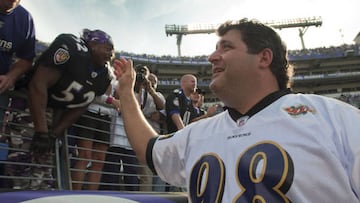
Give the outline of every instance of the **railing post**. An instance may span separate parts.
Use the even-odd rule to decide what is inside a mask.
[[[56,139],[56,168],[57,181],[59,190],[72,190],[70,164],[69,156],[68,145],[67,133],[64,133],[64,136],[62,136]]]

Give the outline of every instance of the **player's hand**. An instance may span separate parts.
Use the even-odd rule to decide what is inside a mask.
[[[33,136],[32,141],[30,147],[30,152],[41,155],[42,154],[46,153],[53,152],[55,147],[55,143],[56,137],[51,133],[35,132]]]
[[[11,80],[9,76],[5,75],[0,75],[0,94],[6,91],[7,90],[12,88],[14,84],[13,85],[14,81]]]
[[[118,83],[116,91],[119,95],[123,94],[127,95],[133,91],[135,83],[136,73],[133,67],[133,63],[131,59],[128,60],[124,58],[119,58],[121,59],[115,59],[113,63],[114,71],[115,76],[118,81]]]

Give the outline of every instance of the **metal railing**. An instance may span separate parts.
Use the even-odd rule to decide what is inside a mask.
[[[4,121],[0,121],[1,126],[3,126],[0,136],[0,166],[2,170],[0,170],[0,188],[4,189],[23,190],[71,190],[74,183],[82,183],[84,191],[88,185],[94,184],[115,186],[122,191],[126,191],[129,186],[136,186],[140,192],[145,192],[142,188],[148,188],[146,192],[153,192],[160,191],[152,188],[169,188],[170,186],[164,182],[156,183],[142,183],[141,181],[137,184],[128,184],[123,182],[124,176],[133,176],[138,179],[147,178],[152,180],[158,177],[153,174],[144,174],[139,172],[146,167],[138,164],[132,166],[137,169],[138,174],[128,174],[124,173],[123,168],[130,165],[122,161],[118,162],[106,161],[98,161],[90,159],[83,159],[77,156],[77,150],[82,149],[75,145],[77,139],[88,139],[68,132],[64,136],[57,139],[53,162],[45,163],[35,163],[30,153],[29,149],[33,133],[33,126],[28,109],[19,109],[15,106],[5,106],[0,107],[6,110],[6,117]],[[117,166],[121,170],[116,172],[92,171],[88,167],[84,170],[74,168],[76,161],[88,161],[88,166],[97,162],[105,164]],[[112,175],[118,177],[118,181],[110,182],[90,182],[86,177],[89,173],[100,173],[100,175]],[[84,181],[72,181],[71,174],[77,171],[85,173]],[[129,156],[129,155],[108,151],[100,151],[92,149],[83,149],[91,152],[98,152],[116,156]],[[26,102],[24,95],[15,93],[12,97],[20,100],[17,102]],[[111,143],[98,140],[90,140],[94,143],[101,143],[109,145]],[[42,182],[42,186],[32,187],[34,182]],[[85,126],[75,125],[73,127],[82,128]],[[49,111],[49,119],[51,119],[51,111]],[[91,130],[97,131],[99,129],[89,128]],[[110,135],[110,128],[106,133]],[[136,158],[133,154],[131,158]],[[110,122],[106,120],[102,122]]]

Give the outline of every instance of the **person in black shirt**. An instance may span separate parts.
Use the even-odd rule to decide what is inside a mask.
[[[192,107],[190,110],[190,123],[193,122],[206,118],[210,117],[216,114],[216,112],[218,108],[218,104],[210,105],[206,111],[203,107],[204,98],[204,94],[205,94],[201,89],[197,88],[195,92],[191,93],[190,98],[192,103]]]
[[[29,107],[34,124],[35,131],[30,149],[34,158],[41,162],[41,156],[48,160],[48,153],[53,151],[56,138],[64,135],[65,130],[69,127],[86,111],[89,104],[93,101],[95,97],[104,94],[109,86],[111,81],[111,75],[109,69],[109,63],[112,59],[114,55],[114,46],[111,37],[103,31],[99,30],[92,30],[84,29],[81,38],[77,37],[71,34],[60,34],[42,54],[35,63],[35,72],[29,84]],[[46,113],[47,107],[52,107],[55,113],[51,129],[46,119]]]
[[[176,131],[181,129],[185,127],[190,121],[190,111],[192,104],[190,98],[190,94],[196,90],[197,86],[197,78],[193,75],[187,74],[182,77],[180,83],[181,89],[175,89],[172,93],[167,96],[166,100],[166,104],[165,106],[167,118],[166,118],[168,133],[176,132]]]

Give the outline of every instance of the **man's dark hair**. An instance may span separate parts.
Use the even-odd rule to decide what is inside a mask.
[[[250,54],[257,54],[266,48],[269,48],[273,53],[273,60],[270,66],[271,72],[275,75],[280,89],[285,89],[289,87],[289,83],[290,77],[292,73],[292,69],[288,61],[287,54],[287,49],[285,43],[281,39],[279,35],[270,27],[255,20],[249,20],[245,18],[238,21],[228,21],[220,25],[217,31],[218,36],[223,36],[229,31],[234,29],[240,31],[242,37],[242,41],[246,44],[248,50],[246,51]]]

